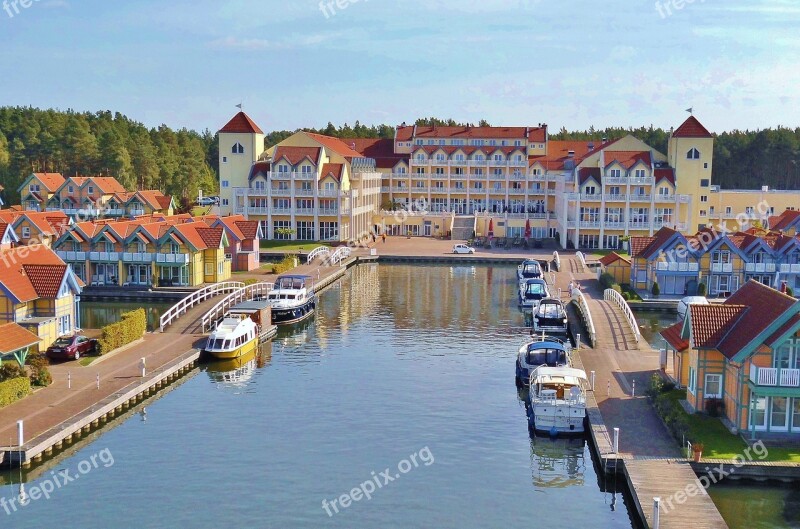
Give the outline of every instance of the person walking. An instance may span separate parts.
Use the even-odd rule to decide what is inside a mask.
[[[386,232],[382,233],[382,240],[384,244],[386,241],[386,233],[384,233]]]
[[[574,286],[572,281],[571,280],[568,286],[568,293],[571,298],[572,296],[573,290],[573,286]]]
[[[376,241],[376,237],[375,233],[372,233],[372,242],[375,243]]]

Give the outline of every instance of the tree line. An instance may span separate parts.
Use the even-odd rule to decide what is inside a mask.
[[[106,175],[116,177],[128,190],[157,189],[180,198],[193,198],[201,188],[206,195],[218,193],[218,136],[207,129],[201,132],[186,129],[174,130],[166,125],[151,129],[121,114],[108,111],[86,112],[44,110],[28,107],[0,107],[0,184],[4,186],[3,198],[7,204],[19,203],[17,188],[31,172],[60,172],[66,176]],[[759,189],[763,184],[775,188],[800,189],[800,128],[781,128],[724,132],[716,135],[712,181],[724,188]],[[666,152],[669,131],[651,126],[631,128],[614,127],[570,132],[563,127],[550,137],[556,140],[612,140],[631,134],[661,152]],[[365,125],[356,120],[354,125],[345,124],[337,126],[329,122],[326,127],[299,129],[344,139],[355,138],[394,138],[395,125]],[[417,119],[414,124],[425,126],[491,126],[485,119],[475,123],[430,117]],[[265,148],[275,145],[298,131],[270,131],[265,138]]]

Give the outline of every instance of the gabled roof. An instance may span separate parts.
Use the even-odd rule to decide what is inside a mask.
[[[777,216],[771,216],[768,220],[768,227],[773,230],[783,230],[795,226],[800,220],[800,211],[792,210],[786,210]]]
[[[670,326],[660,332],[661,335],[669,345],[673,347],[676,351],[681,352],[689,348],[689,342],[682,337],[682,330],[684,323],[681,321]]]
[[[343,164],[325,163],[322,168],[320,179],[331,177],[337,181],[341,181],[344,166]]]
[[[690,304],[688,317],[693,347],[705,349],[717,349],[728,334],[751,307],[744,305],[725,303],[723,304],[712,304],[706,305]]]
[[[107,176],[97,176],[91,177],[84,184],[93,184],[104,194],[122,193],[127,192],[125,188],[116,178]]]
[[[0,354],[4,355],[14,353],[22,349],[38,344],[41,340],[37,335],[20,326],[16,323],[5,323],[0,326],[0,334],[3,338],[0,342]]]
[[[0,288],[17,303],[32,301],[42,297],[39,293],[50,294],[52,290],[52,284],[57,281],[60,286],[69,268],[53,251],[43,245],[36,245],[32,246],[24,246],[0,252],[0,261],[8,266],[0,266]]]
[[[31,283],[38,297],[48,299],[52,299],[57,296],[65,274],[68,267],[67,265],[37,264],[24,264],[23,268]]]
[[[340,140],[340,139],[318,134],[307,132],[304,133],[326,147],[346,158],[363,158],[362,154],[354,150],[354,144],[350,143],[345,143],[352,140]]]
[[[714,136],[693,116],[691,116],[673,132],[672,136],[678,138],[710,138]]]
[[[60,173],[49,173],[45,172],[43,173],[33,173],[32,177],[33,176],[37,178],[41,184],[47,191],[52,192],[56,191],[65,181],[65,177]]]
[[[608,266],[618,261],[622,261],[630,265],[630,260],[627,258],[620,255],[615,252],[612,252],[602,257],[599,261],[603,266]]]
[[[646,250],[651,244],[655,239],[655,237],[643,236],[639,237],[630,237],[630,253],[631,257],[637,257],[641,256],[642,252]]]
[[[655,182],[658,183],[662,180],[666,180],[675,185],[675,176],[674,169],[670,168],[655,168],[654,170]]]
[[[527,127],[455,126],[435,126],[410,125],[398,127],[396,133],[397,141],[408,141],[414,138],[451,138],[502,139],[526,139],[530,142],[544,143],[547,137],[546,126],[538,127]]]
[[[303,147],[277,146],[273,156],[273,163],[276,163],[285,158],[291,165],[297,165],[307,159],[313,164],[317,164],[320,157],[321,148],[315,147]]]
[[[579,184],[583,184],[589,180],[594,179],[598,184],[601,183],[601,169],[598,167],[584,167],[579,169],[578,170],[578,176]]]
[[[651,166],[651,156],[649,151],[606,151],[605,160],[605,167],[609,167],[611,164],[617,163],[626,169],[630,169],[635,165],[641,162],[648,166]]]
[[[226,125],[219,130],[220,133],[233,133],[256,134],[263,134],[263,132],[248,115],[241,111],[234,116]]]
[[[649,260],[658,254],[664,247],[668,243],[676,237],[683,237],[680,233],[675,230],[668,227],[664,226],[652,237],[630,237],[631,257],[643,257]]]
[[[37,230],[44,236],[60,236],[68,227],[70,223],[69,217],[64,213],[60,211],[50,211],[46,212],[24,212],[15,219],[14,226],[18,227],[25,219]]]

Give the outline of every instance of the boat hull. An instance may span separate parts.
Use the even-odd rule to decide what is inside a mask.
[[[253,339],[235,349],[227,351],[212,351],[207,350],[206,352],[216,358],[221,359],[235,359],[245,355],[247,355],[255,351],[259,343],[259,338],[257,337]]]
[[[300,306],[289,308],[272,308],[272,323],[275,325],[285,325],[299,322],[311,316],[315,311],[315,302],[312,300],[309,301]]]
[[[578,407],[572,406],[547,404],[547,405],[536,404],[528,407],[529,426],[534,432],[552,435],[581,435],[585,432],[586,412],[585,407]]]

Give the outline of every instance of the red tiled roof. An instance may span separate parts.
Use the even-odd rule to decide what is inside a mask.
[[[705,305],[689,304],[689,314],[693,343],[696,348],[716,349],[742,317],[742,316],[752,308],[744,305],[724,303]]]
[[[49,192],[53,192],[57,190],[64,182],[66,178],[60,173],[33,173],[34,175],[40,182]]]
[[[168,210],[172,204],[172,196],[168,196],[163,194],[155,197],[160,209],[164,210]]]
[[[654,236],[653,240],[649,246],[641,251],[642,257],[649,258],[653,257],[678,231],[665,226],[658,230]]]
[[[670,168],[655,168],[654,173],[656,183],[660,182],[660,181],[665,179],[674,185],[675,183],[675,176],[674,169]]]
[[[647,166],[651,166],[651,157],[649,151],[606,151],[605,158],[605,166],[607,167],[616,162],[625,168],[629,169],[641,161]]]
[[[800,211],[790,210],[786,210],[780,214],[781,215],[769,217],[768,223],[771,230],[782,230],[794,225],[796,221],[800,218]]]
[[[681,352],[689,348],[690,343],[682,338],[682,332],[683,322],[679,322],[661,331],[660,333],[667,343],[673,347],[676,351]]]
[[[394,141],[390,138],[356,138],[346,140],[355,145],[355,150],[362,154],[364,157],[376,159],[390,157],[401,157],[405,155],[394,154]]]
[[[255,239],[258,233],[258,229],[259,225],[257,221],[234,221],[235,226],[239,228],[245,239]]]
[[[602,257],[599,261],[603,266],[608,266],[620,260],[630,265],[630,260],[620,255],[615,252],[612,252]]]
[[[312,164],[317,164],[320,156],[321,149],[317,147],[301,147],[279,146],[274,150],[273,163],[276,163],[285,158],[290,164],[295,165],[299,164],[306,158],[310,160]]]
[[[236,114],[223,128],[218,131],[221,133],[243,133],[250,134],[254,133],[259,134],[263,134],[263,131],[253,122],[249,116],[242,111]]]
[[[0,341],[0,354],[10,354],[30,346],[38,344],[41,340],[37,335],[15,323],[5,323],[0,326],[0,334],[3,338]]]
[[[54,299],[57,295],[67,269],[67,265],[54,265],[24,264],[23,268],[39,298]]]
[[[598,184],[601,182],[601,169],[598,167],[583,167],[578,169],[578,179],[580,184],[582,184],[589,180],[593,178]]]
[[[39,298],[37,290],[25,269],[26,265],[50,265],[61,268],[61,280],[67,265],[51,250],[43,245],[24,246],[0,252],[0,260],[8,266],[0,266],[0,284],[10,292],[12,296],[21,302],[31,301]],[[41,281],[38,269],[34,271],[34,276],[38,278],[37,281]],[[40,288],[45,289],[45,283],[36,283]]]
[[[416,138],[480,138],[526,139],[531,142],[544,143],[546,139],[546,127],[476,127],[454,126],[417,126],[411,125],[406,127],[401,126],[397,128],[397,141],[407,141]]]
[[[329,176],[333,177],[335,180],[340,181],[343,173],[343,164],[327,163],[323,165],[320,178],[323,179]]]
[[[655,240],[655,237],[630,237],[630,255],[633,257],[637,257],[641,255],[643,251],[649,247],[651,243]]]
[[[306,135],[317,141],[326,147],[346,158],[359,158],[363,157],[362,154],[354,150],[352,140],[348,139],[344,140],[314,133],[305,132]]]
[[[710,138],[714,136],[693,116],[691,116],[673,132],[673,137],[682,138]]]
[[[127,192],[125,188],[115,177],[101,176],[96,176],[89,179],[92,184],[96,185],[99,190],[104,194],[122,193]]]
[[[196,227],[195,229],[205,244],[205,248],[219,248],[223,237],[224,231],[222,227],[215,228],[207,227]]]

